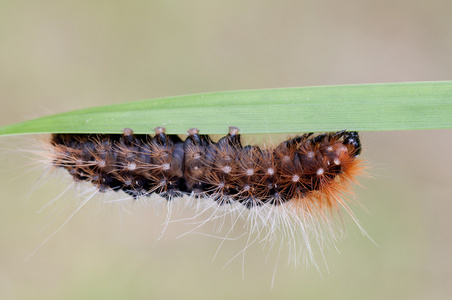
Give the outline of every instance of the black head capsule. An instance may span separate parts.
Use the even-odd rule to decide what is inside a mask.
[[[346,145],[350,145],[354,147],[355,149],[353,154],[355,157],[359,155],[360,155],[362,149],[360,139],[358,133],[359,132],[345,132],[344,135],[344,140],[343,144]]]

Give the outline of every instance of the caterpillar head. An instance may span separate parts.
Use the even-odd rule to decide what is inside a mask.
[[[350,152],[352,152],[354,157],[356,157],[360,155],[362,149],[361,144],[358,133],[353,131],[351,132],[345,132],[344,135],[344,140],[343,144],[347,146],[348,145],[352,146],[354,149]]]

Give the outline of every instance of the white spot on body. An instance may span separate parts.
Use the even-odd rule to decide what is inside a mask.
[[[107,167],[106,166],[106,161],[104,160],[99,160],[101,161],[97,161],[97,165],[101,168]]]
[[[133,163],[129,163],[127,166],[127,169],[131,171],[135,170],[137,167],[136,163],[135,162],[131,162]]]
[[[335,154],[338,156],[342,154],[343,153],[347,153],[348,151],[347,147],[343,145],[340,145],[339,147],[338,145],[335,151]]]
[[[270,175],[274,175],[275,171],[273,168],[268,168],[267,170],[267,174]]]
[[[341,164],[341,160],[340,162],[339,158],[334,158],[333,162],[334,162],[335,165],[340,165]]]
[[[324,173],[324,169],[323,168],[319,168],[316,173],[318,175],[323,175]]]
[[[292,176],[292,182],[298,182],[300,179],[299,175],[296,174]]]
[[[246,175],[251,176],[254,174],[254,170],[252,169],[247,169],[246,171]]]
[[[220,169],[225,173],[230,173],[232,170],[233,169],[229,166],[225,166]]]
[[[170,164],[168,163],[164,163],[161,165],[163,171],[164,170],[169,170],[170,168]]]

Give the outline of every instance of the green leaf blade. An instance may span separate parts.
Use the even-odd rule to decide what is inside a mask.
[[[441,82],[424,82],[375,84],[308,87],[260,90],[234,91],[164,98],[97,107],[48,116],[0,128],[0,135],[39,133],[120,133],[123,128],[131,128],[137,133],[152,133],[154,127],[164,126],[169,134],[184,134],[190,128],[195,127],[200,129],[203,134],[225,134],[230,126],[238,126],[243,134],[270,133],[288,133],[334,131],[343,129],[361,131],[452,128],[452,81]]]

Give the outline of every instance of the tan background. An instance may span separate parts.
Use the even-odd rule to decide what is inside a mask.
[[[219,244],[218,239],[194,234],[175,239],[188,229],[184,224],[172,224],[157,243],[165,216],[164,206],[160,205],[161,214],[153,212],[158,206],[131,205],[126,207],[130,215],[115,204],[99,204],[102,199],[94,199],[27,262],[22,261],[70,216],[77,206],[70,193],[39,214],[38,210],[66,188],[66,182],[52,178],[39,178],[41,171],[38,167],[30,171],[30,160],[14,152],[20,145],[33,143],[33,138],[2,139],[0,235],[0,299],[225,299],[238,298],[259,299],[417,299],[449,299],[452,292],[452,186],[452,130],[430,131],[363,133],[364,158],[370,162],[373,178],[362,179],[363,188],[356,187],[357,197],[369,212],[357,205],[353,207],[362,224],[379,247],[363,236],[347,218],[349,238],[338,243],[339,254],[333,248],[325,251],[329,274],[318,252],[321,275],[313,266],[294,268],[281,259],[276,274],[274,289],[270,289],[275,257],[264,263],[267,252],[256,246],[247,251],[242,279],[242,257],[223,267],[242,247],[243,242],[231,241],[224,245],[215,261],[211,260]],[[48,114],[92,106],[181,94],[228,90],[319,85],[452,79],[452,2],[448,0],[418,1],[206,1],[0,1],[0,126]]]

